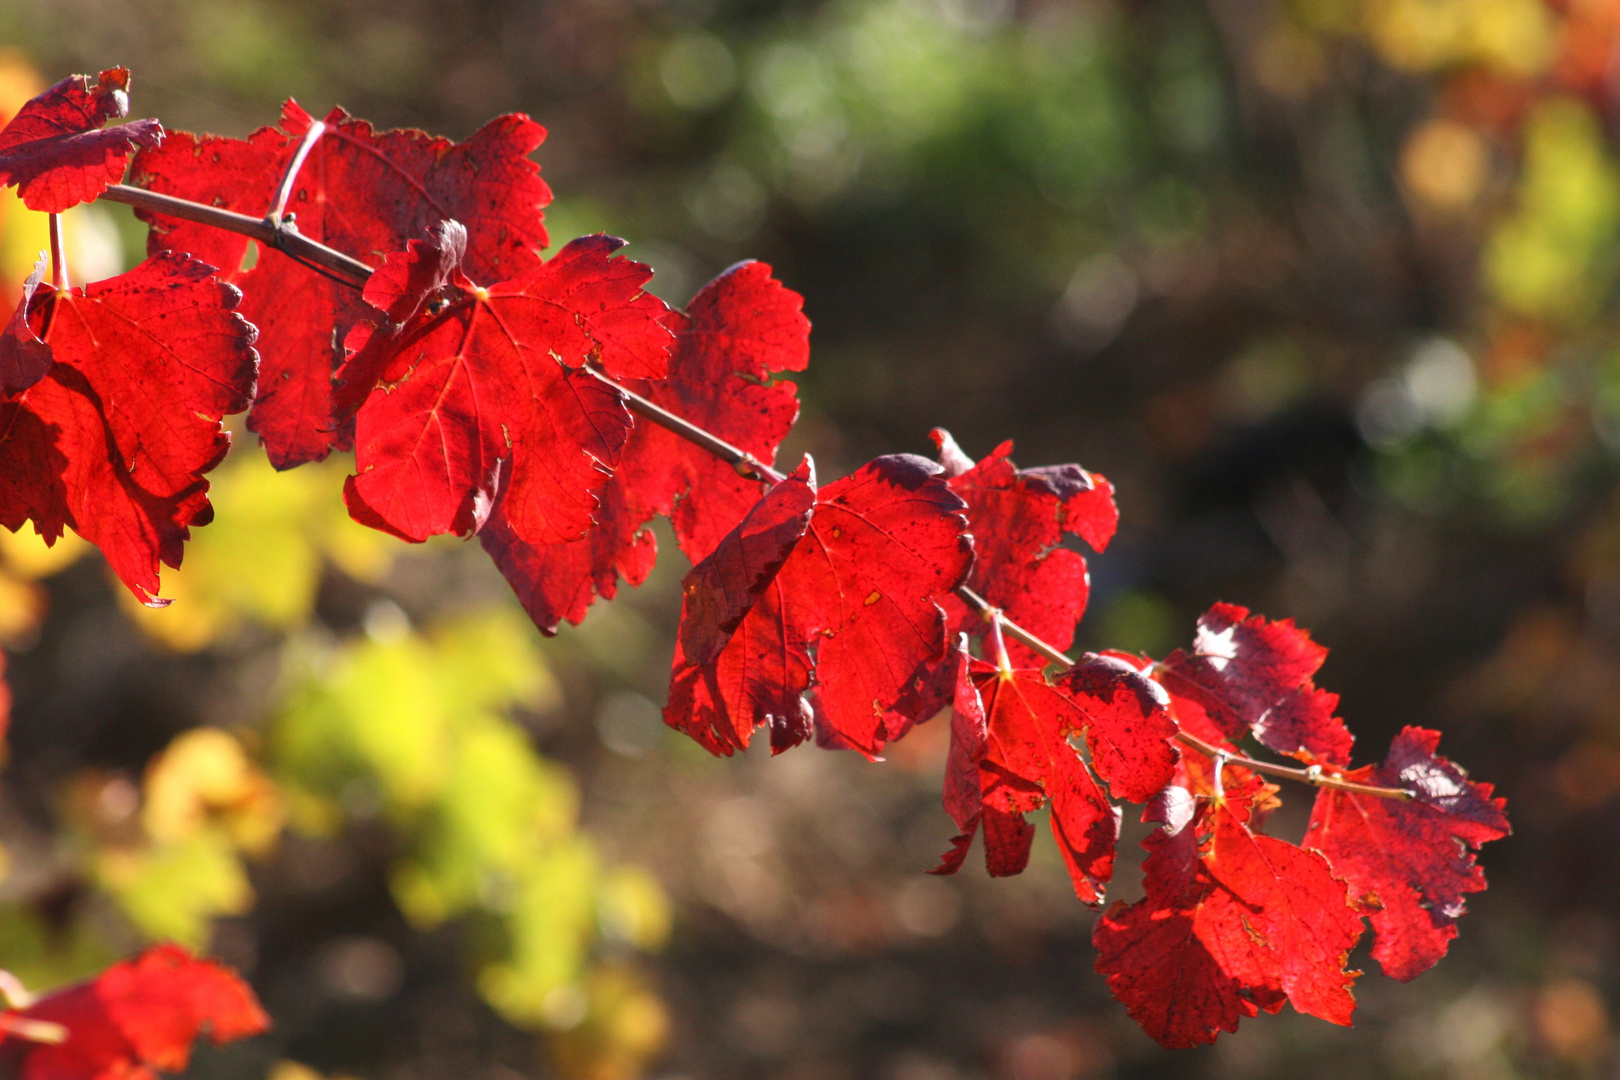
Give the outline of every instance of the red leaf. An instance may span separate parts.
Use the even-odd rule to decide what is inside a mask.
[[[455,299],[436,310],[423,310],[392,343],[392,355],[377,368],[388,392],[367,396],[356,417],[356,474],[345,487],[345,498],[355,519],[415,542],[440,533],[469,534],[484,525],[499,487],[507,486],[501,516],[513,535],[531,544],[562,543],[581,537],[592,524],[597,497],[631,429],[631,419],[615,391],[579,368],[591,358],[611,372],[648,371],[669,341],[663,303],[640,289],[652,272],[639,263],[609,257],[623,242],[598,235],[574,241],[539,268],[513,281],[483,288],[458,275]],[[379,271],[388,280],[403,271],[403,261]]]
[[[993,806],[985,806],[983,817],[986,862],[988,873],[995,878],[1019,875],[1027,866],[1033,843],[1034,828],[1021,813],[1012,813]]]
[[[1077,552],[1059,546],[1065,532],[1079,535],[1098,552],[1107,547],[1119,519],[1111,485],[1102,477],[1071,464],[1019,471],[1010,460],[1012,442],[1004,442],[978,464],[966,469],[967,459],[946,430],[930,432],[951,475],[951,488],[968,503],[969,530],[974,538],[976,561],[968,585],[1022,627],[1060,650],[1068,648],[1089,596],[1089,577],[1085,559]],[[944,604],[957,629],[977,629],[977,614],[954,596]],[[1008,641],[1007,648],[1015,666],[1040,664],[1036,654],[1018,642]]]
[[[135,958],[116,963],[96,978],[46,996],[27,1009],[6,1013],[10,1017],[60,1024],[67,1029],[67,1040],[57,1045],[28,1042],[12,1035],[3,1039],[21,1052],[20,1077],[28,1080],[155,1080],[154,1071],[181,1072],[187,1067],[192,1042],[205,1032],[216,1045],[266,1031],[269,1022],[252,991],[234,972],[214,962],[196,959],[179,946],[158,944]]]
[[[534,545],[521,540],[506,522],[502,492],[479,535],[480,542],[514,591],[522,606],[543,633],[554,634],[563,619],[577,625],[582,621],[595,598],[613,599],[620,574],[633,586],[639,586],[655,566],[657,551],[652,532],[642,527],[653,515],[627,503],[627,493],[616,474],[599,491],[595,525],[580,539],[562,544]],[[638,425],[631,434],[632,443],[641,429]]]
[[[633,586],[644,581],[656,558],[656,544],[645,526],[658,512],[671,516],[682,548],[694,562],[701,561],[759,497],[759,481],[742,476],[719,459],[649,421],[637,422],[614,474],[601,491],[596,526],[585,537],[563,545],[524,545],[503,523],[499,504],[479,537],[540,629],[552,634],[563,619],[578,625],[595,597],[613,598],[620,574]],[[677,335],[665,381],[629,380],[628,387],[769,463],[773,462],[777,446],[799,411],[792,382],[773,383],[775,371],[804,369],[808,361],[808,323],[800,313],[801,298],[772,279],[767,265],[749,262],[730,269],[700,290],[685,316],[671,314]]]
[[[1086,719],[1067,695],[1048,683],[1040,669],[1001,669],[981,662],[974,665],[973,676],[986,706],[988,735],[985,752],[979,766],[985,806],[1012,813],[1029,813],[1051,800],[1054,837],[1065,858],[1077,894],[1084,903],[1097,905],[1111,876],[1119,825],[1119,812],[1109,805],[1068,737],[1079,732]],[[987,856],[992,855],[987,831]]]
[[[368,321],[355,324],[344,340],[346,358],[333,391],[333,415],[340,423],[351,419],[375,386],[399,346],[404,333],[426,303],[452,287],[466,254],[467,234],[464,226],[451,219],[433,225],[427,240],[411,240],[404,252],[391,253],[368,280],[361,297],[385,317],[380,324]]]
[[[1334,713],[1339,696],[1317,689],[1310,680],[1328,653],[1290,620],[1271,622],[1236,605],[1217,604],[1200,618],[1192,654],[1177,649],[1160,667],[1158,678],[1173,695],[1192,699],[1228,738],[1235,739],[1250,731],[1266,747],[1308,761],[1348,765],[1353,737]]]
[[[478,282],[511,281],[537,268],[547,240],[540,213],[552,197],[529,156],[543,141],[545,130],[520,114],[497,117],[460,145],[416,131],[379,131],[335,108],[326,120],[329,130],[314,147],[299,174],[287,205],[302,234],[369,262],[398,251],[442,221],[453,218],[468,229],[466,273]],[[347,442],[333,414],[332,378],[350,328],[371,313],[358,296],[276,251],[255,246],[257,262],[242,270],[249,243],[245,237],[143,211],[140,216],[152,225],[148,249],[186,251],[217,266],[244,291],[243,315],[262,327],[263,373],[249,428],[259,434],[278,469],[320,459]],[[312,118],[289,100],[279,127],[264,127],[243,140],[174,132],[159,150],[142,152],[135,161],[135,182],[151,189],[260,217],[267,212],[275,189]]]
[[[1350,1024],[1355,1003],[1350,989],[1357,973],[1344,970],[1344,962],[1361,933],[1361,917],[1348,900],[1345,887],[1321,855],[1250,830],[1250,802],[1266,790],[1254,781],[1200,807],[1194,824],[1174,834],[1160,829],[1148,838],[1144,899],[1134,904],[1116,904],[1096,924],[1097,969],[1107,977],[1111,989],[1148,1034],[1167,1047],[1180,1048],[1214,1041],[1220,1030],[1235,1031],[1242,1018],[1255,1016],[1261,1008],[1276,1012],[1287,999],[1297,1010],[1341,1024]]]
[[[98,197],[109,185],[122,180],[129,156],[137,145],[155,149],[163,139],[163,128],[152,118],[103,129],[104,122],[128,115],[128,70],[120,67],[102,71],[94,84],[89,76],[70,76],[24,104],[0,133],[0,186],[17,185],[25,205],[33,210],[55,214]]]
[[[1179,754],[1171,743],[1177,729],[1168,712],[1169,700],[1163,689],[1132,666],[1116,659],[1089,654],[1056,679],[1056,690],[1073,706],[1083,725],[1093,767],[1117,799],[1144,803],[1170,783]]]
[[[1465,894],[1484,890],[1487,883],[1471,849],[1510,834],[1504,799],[1492,797],[1492,785],[1470,781],[1462,769],[1436,754],[1439,732],[1408,726],[1396,737],[1383,764],[1346,773],[1346,779],[1413,791],[1417,798],[1404,802],[1323,788],[1318,793],[1305,842],[1323,853],[1357,896],[1372,895],[1382,907],[1370,916],[1376,937],[1373,954],[1386,974],[1403,981],[1413,979],[1441,959],[1457,932],[1455,922],[1466,910]]]
[[[0,395],[12,395],[24,391],[39,381],[49,369],[52,362],[51,350],[37,335],[28,323],[29,308],[42,279],[46,264],[45,256],[41,252],[41,257],[23,285],[21,298],[12,318],[0,336]]]
[[[942,857],[941,865],[929,872],[939,874],[953,873],[960,868],[981,818],[983,802],[978,763],[983,759],[988,735],[987,720],[981,696],[970,675],[972,659],[967,650],[966,639],[963,635],[947,659],[955,685],[951,734],[944,782],[943,805],[962,833],[953,840],[953,849]]]
[[[239,293],[215,278],[211,268],[180,255],[160,255],[117,277],[65,293],[47,292],[29,313],[55,358],[48,374],[18,397],[0,402],[0,524],[15,531],[29,518],[49,544],[70,527],[100,548],[118,577],[145,603],[158,604],[159,562],[178,567],[190,526],[212,520],[204,475],[223,459],[230,442],[219,421],[225,414],[245,410],[251,397],[257,358],[252,345],[256,331],[234,312]]]
[[[809,532],[780,576],[793,600],[798,631],[815,644],[817,717],[852,747],[872,757],[894,736],[884,722],[919,665],[941,659],[948,643],[944,615],[936,601],[960,584],[972,563],[971,542],[965,534],[961,501],[948,489],[933,463],[907,454],[878,458],[850,476],[822,489]]]
[[[809,323],[802,313],[802,297],[772,278],[769,265],[747,261],[732,268],[706,285],[694,298],[679,324],[667,380],[638,388],[655,403],[722,438],[768,465],[774,462],[778,445],[799,416],[795,383],[777,380],[778,373],[803,371],[809,363]],[[759,486],[707,452],[655,425],[641,424],[625,465],[625,480],[651,508],[670,516],[681,548],[694,563],[704,558],[756,500]]]
[[[703,665],[713,661],[778,572],[809,527],[817,495],[813,467],[808,456],[792,475],[772,487],[708,556],[688,573],[683,583],[683,611],[680,626],[682,653],[690,664]]]
[[[818,716],[838,739],[873,757],[889,737],[883,721],[920,663],[940,659],[945,648],[944,616],[933,599],[955,586],[967,569],[970,552],[956,500],[931,463],[905,454],[876,459],[851,476],[820,489],[808,530],[721,651],[709,664],[692,664],[678,648],[665,720],[719,754],[746,747],[754,727],[771,722],[777,750],[801,740],[807,732],[800,693],[807,688],[814,668]]]

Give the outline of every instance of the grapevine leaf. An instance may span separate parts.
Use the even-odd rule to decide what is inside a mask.
[[[453,220],[445,220],[430,228],[428,240],[412,240],[404,252],[391,253],[369,279],[361,297],[384,317],[380,323],[357,322],[344,339],[346,358],[333,390],[333,412],[339,423],[352,418],[374,387],[395,352],[406,329],[430,299],[453,284],[466,253],[467,236],[465,227]]]
[[[747,261],[732,268],[701,289],[675,327],[678,334],[667,380],[645,385],[645,393],[653,402],[721,437],[767,465],[774,461],[778,446],[799,415],[795,384],[776,380],[777,373],[803,371],[809,363],[809,323],[802,313],[802,297],[772,278],[769,265]],[[634,454],[627,459],[626,480],[649,506],[671,517],[680,547],[694,563],[704,558],[757,499],[758,482],[744,477],[713,455],[663,429],[646,423],[639,434]]]
[[[1047,681],[1041,670],[1004,668],[974,659],[967,673],[978,693],[969,696],[960,686],[955,697],[971,711],[966,724],[953,723],[953,743],[948,760],[946,798],[948,811],[955,802],[959,812],[973,809],[973,798],[952,788],[966,785],[965,765],[976,764],[979,801],[983,806],[987,868],[994,877],[1020,873],[1027,861],[1031,830],[1022,816],[1050,802],[1054,838],[1069,870],[1077,894],[1084,903],[1097,905],[1111,876],[1120,815],[1106,799],[1077,750],[1068,741],[1069,735],[1078,732],[1088,719],[1067,694]],[[952,872],[959,864],[973,833],[970,813],[957,820],[965,835],[956,840],[937,872]],[[985,735],[981,742],[971,712],[975,699],[982,702]]]
[[[759,498],[759,482],[741,475],[714,456],[654,424],[641,422],[633,429],[614,474],[601,491],[596,526],[583,538],[563,545],[524,545],[506,525],[500,503],[479,537],[540,629],[552,634],[563,619],[578,625],[595,597],[613,598],[620,575],[633,586],[644,581],[656,557],[656,543],[644,525],[659,513],[671,516],[679,543],[694,563],[702,560]],[[792,383],[772,382],[775,372],[803,370],[808,361],[808,323],[800,312],[801,298],[772,279],[769,266],[752,262],[736,265],[703,287],[684,315],[671,313],[670,324],[677,333],[664,381],[627,380],[631,389],[770,464],[799,410]]]
[[[951,492],[933,463],[909,454],[878,458],[850,476],[823,489],[809,531],[780,576],[792,596],[798,631],[815,644],[816,674],[815,703],[819,720],[844,743],[872,757],[894,736],[884,722],[920,664],[940,661],[949,645],[944,615],[937,601],[961,583],[972,563],[972,544],[965,531],[961,500]]]
[[[580,624],[595,597],[614,598],[620,574],[633,586],[643,583],[656,562],[656,543],[650,530],[642,528],[653,515],[630,503],[616,472],[601,489],[594,524],[583,538],[565,543],[536,545],[523,541],[506,521],[504,492],[499,496],[484,527],[479,531],[479,540],[513,590],[526,612],[543,633],[554,634],[563,620]],[[643,427],[639,424],[630,435],[632,444]]]
[[[1070,703],[1081,718],[1092,765],[1117,799],[1144,803],[1170,783],[1179,755],[1171,743],[1177,728],[1169,716],[1169,698],[1159,686],[1130,665],[1113,658],[1090,654],[1056,679],[1056,692]]]
[[[59,1044],[28,1042],[14,1035],[0,1037],[21,1051],[20,1080],[101,1080],[114,1076],[130,1080],[155,1080],[154,1071],[181,1072],[187,1067],[192,1043],[205,1032],[216,1045],[265,1032],[269,1022],[251,989],[231,970],[211,961],[196,959],[177,945],[157,945],[134,958],[118,962],[93,979],[47,995],[27,1009],[6,1013],[9,1020],[54,1023],[66,1028],[67,1038]]]
[[[883,721],[917,665],[942,658],[946,644],[944,618],[934,598],[954,587],[966,572],[972,551],[959,512],[961,505],[930,462],[906,454],[876,459],[848,477],[820,489],[808,529],[722,649],[709,663],[698,664],[678,646],[665,720],[719,754],[746,747],[754,728],[770,722],[776,750],[799,742],[808,732],[801,695],[814,671],[817,717],[843,743],[874,757],[889,737]]]
[[[1200,617],[1192,651],[1177,650],[1162,663],[1158,677],[1173,696],[1191,699],[1228,738],[1235,739],[1250,732],[1267,748],[1308,761],[1343,766],[1349,762],[1353,737],[1334,713],[1339,696],[1316,688],[1311,680],[1328,653],[1290,620],[1270,621],[1236,605],[1217,604]]]
[[[177,568],[190,527],[212,520],[204,475],[222,460],[230,443],[219,419],[249,406],[256,372],[255,330],[235,312],[239,292],[214,278],[212,268],[183,256],[169,254],[152,257],[128,273],[66,292],[46,291],[28,315],[55,359],[47,375],[19,396],[0,402],[0,523],[15,532],[29,518],[49,544],[70,527],[100,548],[117,576],[145,603],[159,606],[159,562]]]
[[[1457,934],[1456,919],[1466,911],[1465,895],[1487,887],[1471,849],[1510,834],[1504,799],[1492,797],[1492,785],[1468,780],[1465,771],[1436,753],[1440,733],[1408,726],[1396,737],[1383,764],[1346,772],[1346,779],[1409,790],[1416,797],[1405,802],[1325,788],[1318,792],[1305,842],[1323,853],[1356,895],[1372,895],[1381,907],[1370,916],[1375,936],[1373,955],[1386,974],[1403,981],[1414,978],[1440,960]]]
[[[465,273],[479,282],[511,281],[537,268],[547,240],[540,212],[552,195],[529,156],[544,140],[545,130],[522,114],[497,117],[460,145],[413,130],[380,131],[336,108],[326,118],[328,129],[302,166],[287,203],[301,234],[367,261],[401,250],[440,222],[453,218],[467,229]],[[372,313],[358,295],[274,250],[250,246],[247,237],[141,210],[150,226],[149,251],[180,250],[217,265],[245,292],[242,314],[263,328],[264,371],[248,427],[260,435],[274,464],[282,469],[322,458],[348,441],[333,411],[332,380],[349,329]],[[243,140],[174,132],[161,148],[137,155],[134,181],[149,189],[261,217],[313,118],[289,100],[279,126],[262,128]]]
[[[537,545],[578,539],[591,526],[600,490],[632,427],[618,393],[580,368],[590,358],[612,373],[657,371],[670,339],[663,303],[640,289],[652,272],[637,262],[609,257],[623,242],[597,235],[574,241],[540,267],[515,280],[484,288],[457,274],[454,299],[435,309],[422,310],[395,340],[377,375],[389,392],[368,395],[356,416],[356,475],[345,485],[346,500],[355,519],[415,542],[440,533],[470,534],[484,525],[499,488],[506,485],[502,519],[516,537]],[[356,377],[346,367],[339,377]]]
[[[809,527],[817,495],[813,467],[808,456],[797,470],[772,488],[702,562],[694,566],[683,581],[683,617],[680,624],[683,653],[690,663],[701,665],[712,662],[773,579]]]
[[[961,832],[952,841],[953,847],[930,873],[947,874],[956,872],[965,860],[972,838],[978,827],[983,809],[982,789],[979,777],[979,763],[983,758],[988,735],[985,709],[977,687],[970,676],[973,660],[968,652],[965,635],[959,635],[958,644],[947,657],[954,679],[954,692],[951,735],[946,766],[943,796],[944,807]]]
[[[1343,966],[1362,929],[1359,913],[1322,855],[1251,830],[1251,804],[1267,790],[1257,781],[1248,781],[1200,807],[1192,825],[1173,834],[1160,829],[1143,842],[1148,851],[1143,901],[1115,904],[1094,926],[1098,970],[1107,977],[1111,990],[1149,1035],[1167,1047],[1180,1048],[1214,1041],[1220,1030],[1235,1031],[1241,1019],[1291,1003],[1297,1010],[1340,1024],[1350,1024],[1355,1003],[1350,989],[1357,974]]]
[[[972,467],[947,431],[935,429],[931,434],[951,475],[950,486],[968,505],[969,530],[975,538],[976,564],[968,585],[1022,627],[1060,650],[1068,648],[1089,596],[1088,564],[1080,553],[1059,546],[1065,532],[1079,536],[1098,552],[1105,550],[1119,520],[1111,483],[1072,464],[1021,470],[1011,462],[1012,442],[1005,442]],[[959,630],[974,626],[977,614],[953,596],[944,605]],[[1019,642],[1006,643],[1014,665],[1036,664],[1036,654]]]
[[[143,119],[103,129],[105,122],[128,115],[128,69],[118,67],[102,71],[95,81],[82,74],[68,77],[26,103],[0,132],[0,186],[17,185],[24,204],[33,210],[55,214],[93,199],[123,178],[129,156],[137,146],[157,148],[165,132],[156,119]]]
[[[801,695],[809,687],[813,661],[807,643],[786,625],[784,591],[781,581],[773,579],[717,657],[704,666],[688,663],[677,638],[668,702],[663,713],[667,724],[686,733],[715,755],[729,755],[748,746],[755,728],[770,725],[773,753],[787,749],[807,739],[811,729],[811,708]]]
[[[0,394],[8,395],[20,393],[38,382],[49,369],[52,359],[50,348],[40,339],[28,323],[29,310],[46,268],[46,257],[44,252],[23,285],[21,299],[10,321],[0,336]]]
[[[1018,876],[1026,868],[1033,844],[1034,828],[1021,813],[1012,813],[987,804],[983,817],[987,872],[994,877]]]

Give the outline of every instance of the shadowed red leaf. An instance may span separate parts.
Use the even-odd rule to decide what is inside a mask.
[[[53,214],[94,199],[123,177],[129,156],[137,146],[154,148],[163,140],[163,128],[152,118],[104,128],[107,120],[127,116],[129,71],[120,67],[102,71],[96,81],[82,74],[68,77],[26,103],[0,132],[0,186],[16,185],[26,207]]]
[[[618,393],[580,368],[590,358],[612,373],[656,371],[669,344],[663,303],[640,289],[652,272],[637,262],[609,257],[623,242],[599,235],[573,241],[542,266],[518,279],[483,288],[458,275],[455,298],[436,310],[423,310],[395,339],[377,375],[389,391],[366,397],[356,417],[356,472],[344,489],[354,519],[416,542],[441,533],[468,534],[482,527],[502,486],[502,521],[514,536],[537,545],[580,538],[592,524],[600,490],[632,427]]]
[[[970,554],[959,511],[961,507],[931,463],[905,454],[876,459],[850,476],[820,489],[808,530],[721,651],[707,664],[691,663],[678,647],[665,719],[719,754],[746,747],[754,727],[773,724],[773,748],[782,749],[807,735],[800,695],[815,673],[817,718],[844,744],[874,756],[886,741],[885,712],[898,700],[912,671],[923,661],[940,659],[946,647],[944,617],[933,598],[954,587],[966,570]]]
[[[705,559],[692,568],[683,582],[683,609],[680,628],[683,655],[690,664],[703,665],[713,661],[778,572],[809,527],[817,495],[813,466],[808,456],[793,474],[772,487]]]
[[[1319,791],[1304,843],[1324,853],[1355,896],[1372,895],[1382,907],[1370,916],[1375,934],[1373,955],[1386,974],[1403,981],[1413,979],[1441,959],[1457,932],[1455,921],[1466,911],[1465,894],[1483,890],[1487,883],[1471,849],[1510,834],[1504,799],[1492,797],[1492,785],[1468,780],[1465,771],[1436,753],[1440,733],[1408,726],[1396,737],[1383,764],[1346,772],[1347,779],[1412,791],[1416,798],[1404,802],[1327,789]]]
[[[945,771],[943,798],[944,807],[961,832],[953,841],[952,850],[944,854],[939,866],[929,872],[937,874],[955,873],[962,865],[984,810],[978,764],[983,759],[988,732],[983,701],[971,677],[972,656],[968,653],[966,635],[959,635],[958,643],[947,658],[954,682],[951,735]]]
[[[379,131],[336,108],[325,118],[329,128],[304,162],[287,204],[302,234],[369,262],[403,249],[437,223],[453,218],[468,229],[465,272],[477,282],[511,281],[537,268],[547,241],[540,212],[552,196],[529,156],[544,140],[545,129],[517,113],[496,118],[459,145],[418,131]],[[263,328],[263,372],[249,428],[260,435],[278,469],[320,459],[346,441],[333,414],[332,378],[350,327],[373,313],[353,291],[239,235],[143,211],[139,215],[152,225],[148,250],[184,250],[219,267],[245,292],[242,314]],[[291,100],[283,108],[281,126],[261,128],[244,140],[173,132],[161,148],[137,155],[134,181],[150,189],[259,217],[266,214],[278,183],[312,118]]]
[[[1335,714],[1339,696],[1316,688],[1311,680],[1328,653],[1290,620],[1271,622],[1236,605],[1217,604],[1200,618],[1192,652],[1177,650],[1161,664],[1157,678],[1174,696],[1192,699],[1227,738],[1236,739],[1250,732],[1267,748],[1309,761],[1343,766],[1348,763],[1354,738]]]
[[[117,277],[66,292],[44,292],[30,310],[30,317],[55,359],[47,375],[19,396],[0,401],[0,524],[14,531],[30,518],[49,544],[68,526],[100,548],[115,573],[144,603],[159,604],[159,562],[178,567],[190,526],[212,520],[204,475],[222,460],[230,444],[220,418],[246,408],[251,398],[257,358],[252,345],[256,331],[235,313],[238,291],[218,281],[209,267],[180,255],[160,255]]]
[[[1097,969],[1107,977],[1111,990],[1149,1035],[1169,1048],[1212,1042],[1221,1030],[1235,1031],[1242,1018],[1280,1009],[1285,999],[1301,1012],[1349,1025],[1355,1004],[1351,989],[1356,974],[1343,967],[1361,932],[1361,917],[1348,900],[1345,886],[1321,855],[1250,830],[1250,803],[1265,792],[1265,785],[1251,781],[1200,807],[1192,824],[1173,834],[1161,829],[1148,837],[1144,900],[1114,906],[1096,923],[1093,936],[1098,952]]]
[[[205,1032],[216,1045],[266,1031],[269,1022],[251,989],[232,971],[214,962],[196,959],[177,945],[158,945],[132,959],[118,962],[94,979],[45,996],[29,1008],[5,1014],[9,1017],[59,1024],[67,1030],[66,1040],[56,1045],[28,1042],[15,1036],[3,1037],[4,1044],[20,1055],[20,1080],[155,1080],[154,1070],[179,1073],[187,1067],[192,1043]]]
[[[38,382],[49,369],[52,359],[50,348],[39,338],[28,322],[29,310],[46,268],[46,256],[42,254],[22,288],[22,296],[9,323],[0,335],[0,396],[17,394]]]

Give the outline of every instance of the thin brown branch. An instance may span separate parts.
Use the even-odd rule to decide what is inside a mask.
[[[101,198],[173,217],[208,225],[247,236],[303,262],[319,268],[357,288],[363,288],[373,270],[367,264],[301,235],[293,224],[285,222],[274,225],[239,213],[126,185],[111,185]]]
[[[283,221],[287,204],[298,174],[315,144],[326,131],[325,121],[316,120],[305,132],[275,191],[272,203],[263,220],[273,227],[279,226]]]
[[[1405,789],[1369,785],[1347,780],[1316,769],[1292,767],[1233,754],[1184,731],[1178,731],[1177,740],[1213,759],[1219,758],[1228,764],[1240,766],[1259,773],[1293,780],[1313,786],[1407,802],[1414,797],[1413,793]]]
[[[1316,768],[1299,768],[1242,756],[1220,748],[1184,731],[1178,731],[1177,738],[1181,743],[1213,759],[1218,758],[1259,773],[1289,779],[1314,786],[1403,801],[1413,798],[1412,793],[1404,789],[1368,785],[1346,780]],[[997,620],[1002,631],[1056,664],[1066,669],[1074,666],[1075,660],[1005,617],[999,610],[966,586],[957,588],[957,595],[987,618]]]
[[[753,477],[767,483],[777,483],[785,478],[783,474],[708,431],[666,410],[645,398],[631,391],[592,368],[585,368],[589,373],[618,392],[630,410],[686,440],[693,443],[731,465],[740,475]]]
[[[246,235],[323,269],[357,287],[363,287],[373,268],[336,250],[301,236],[289,222],[274,223],[210,206],[125,185],[111,185],[102,198]],[[741,475],[754,477],[766,483],[779,483],[785,476],[747,452],[633,392],[588,366],[585,370],[618,393],[630,410],[731,464]],[[1198,752],[1263,774],[1290,779],[1313,786],[1406,801],[1414,796],[1406,790],[1361,784],[1330,775],[1317,768],[1297,768],[1232,754],[1179,730],[1177,740]],[[1074,667],[1074,660],[1009,619],[975,591],[963,585],[955,590],[959,597],[1010,636],[1063,668]],[[307,136],[301,154],[314,142]],[[53,255],[59,245],[53,228]]]

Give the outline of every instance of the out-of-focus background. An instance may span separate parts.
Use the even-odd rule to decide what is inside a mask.
[[[0,964],[45,987],[159,936],[211,949],[249,974],[276,1020],[272,1035],[198,1058],[196,1077],[887,1079],[1091,1080],[1110,1077],[1613,1077],[1620,983],[1620,319],[1620,3],[1615,0],[231,0],[0,0],[0,113],[67,73],[130,65],[135,115],[237,136],[275,120],[281,98],[462,138],[500,111],[526,110],[551,130],[537,157],[559,197],[547,216],[554,239],[605,229],[627,237],[675,304],[737,258],[760,257],[805,298],[815,329],[794,451],[812,449],[830,477],[880,452],[927,451],[926,430],[943,424],[976,456],[1013,436],[1022,465],[1077,461],[1116,482],[1124,516],[1118,540],[1099,558],[1080,643],[1159,652],[1188,639],[1196,613],[1218,598],[1297,620],[1333,649],[1318,682],[1337,693],[1367,762],[1404,723],[1443,728],[1442,749],[1508,796],[1517,834],[1484,854],[1489,879],[1447,960],[1411,986],[1367,974],[1352,1031],[1291,1015],[1258,1018],[1208,1051],[1165,1053],[1139,1034],[1092,970],[1089,921],[1046,842],[1020,879],[925,876],[953,829],[937,803],[945,732],[925,724],[881,765],[815,749],[717,762],[658,722],[683,567],[670,544],[654,580],[549,641],[533,633],[476,544],[405,546],[347,523],[338,498],[343,462],[275,475],[248,438],[216,475],[217,523],[198,531],[164,612],[136,611],[84,546],[0,535],[0,634],[16,699],[0,796]],[[139,258],[144,233],[121,207],[91,206],[67,215],[76,279],[107,276]],[[0,199],[0,278],[11,297],[43,239],[43,221]],[[1288,790],[1279,834],[1302,833],[1307,794]]]

